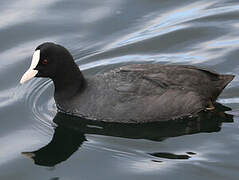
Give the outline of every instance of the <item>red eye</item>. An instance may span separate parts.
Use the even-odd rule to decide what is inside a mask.
[[[46,65],[47,63],[48,65],[48,60],[46,59],[45,58],[42,62],[42,64]]]

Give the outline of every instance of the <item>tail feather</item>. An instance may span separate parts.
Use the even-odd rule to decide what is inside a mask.
[[[219,78],[216,83],[215,86],[217,87],[213,93],[211,94],[213,94],[212,97],[212,101],[214,102],[218,97],[226,86],[234,79],[235,75],[219,75],[218,78]]]
[[[227,75],[220,75],[220,79],[222,80],[221,86],[221,90],[222,90],[234,79],[235,75],[227,74],[229,75],[225,74]]]

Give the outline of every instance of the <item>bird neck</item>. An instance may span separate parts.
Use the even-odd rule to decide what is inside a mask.
[[[75,96],[81,91],[84,89],[85,84],[85,80],[81,72],[78,67],[78,65],[69,71],[65,71],[63,70],[62,72],[58,73],[58,76],[53,78],[52,79],[54,83],[55,90],[54,94],[54,98],[56,102],[57,103],[61,103],[62,101],[69,100],[69,99],[74,97]],[[67,69],[69,68],[64,68]]]

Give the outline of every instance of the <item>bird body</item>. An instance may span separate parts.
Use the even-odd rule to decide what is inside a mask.
[[[195,115],[199,112],[208,108],[210,102],[215,100],[227,84],[232,80],[233,76],[229,75],[222,75],[209,71],[191,66],[168,65],[152,64],[134,64],[117,68],[106,73],[91,77],[85,79],[85,86],[80,92],[70,98],[64,100],[55,98],[58,108],[64,112],[89,119],[105,121],[131,123],[139,123],[157,121],[162,121]]]

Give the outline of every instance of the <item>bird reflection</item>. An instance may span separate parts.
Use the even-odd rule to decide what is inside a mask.
[[[22,154],[32,159],[35,164],[43,166],[49,166],[50,167],[68,159],[75,151],[77,151],[84,141],[86,141],[85,134],[93,134],[109,136],[120,137],[135,139],[147,139],[155,141],[161,141],[167,138],[179,136],[204,132],[210,133],[220,131],[222,123],[233,122],[233,116],[223,112],[230,110],[230,109],[217,103],[215,112],[204,112],[200,113],[198,117],[167,121],[163,122],[159,122],[140,124],[128,124],[116,123],[102,122],[90,120],[68,115],[63,113],[58,112],[54,118],[53,121],[58,125],[55,129],[53,137],[50,143],[43,147],[35,151],[31,152],[22,152]],[[162,155],[162,153],[155,153],[151,155],[159,157],[162,156],[168,156],[172,158],[172,154],[168,155],[167,153]]]
[[[22,152],[22,154],[34,160],[34,163],[39,165],[46,166],[53,166],[61,162],[66,160],[79,148],[82,143],[86,140],[84,135],[82,132],[67,128],[65,127],[59,126],[55,128],[55,131],[52,139],[50,143],[43,147],[38,150],[31,152]]]

